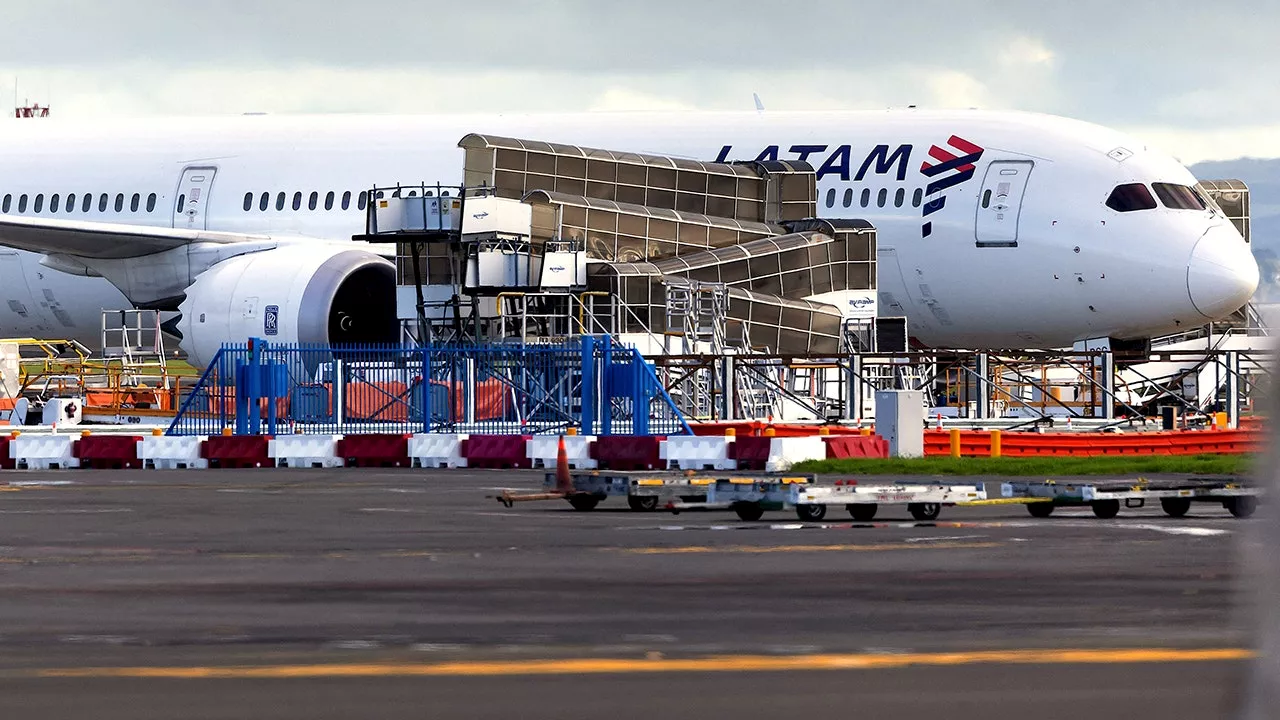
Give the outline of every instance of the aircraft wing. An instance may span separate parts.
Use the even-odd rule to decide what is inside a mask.
[[[63,254],[88,259],[124,259],[144,256],[195,243],[229,244],[272,240],[271,236],[173,228],[0,215],[0,246],[46,254]]]

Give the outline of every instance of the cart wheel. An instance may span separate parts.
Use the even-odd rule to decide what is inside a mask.
[[[597,506],[601,498],[595,495],[578,494],[576,495],[571,495],[568,500],[573,509],[580,511],[591,511]]]
[[[913,503],[908,505],[908,510],[914,519],[921,521],[931,521],[937,519],[941,511],[941,505],[938,503]]]
[[[1240,518],[1247,518],[1253,515],[1257,507],[1257,499],[1250,496],[1236,496],[1227,499],[1224,503],[1224,507],[1235,517]]]
[[[876,504],[847,504],[846,509],[853,520],[860,522],[869,522],[875,517],[878,507]]]
[[[796,516],[803,521],[820,521],[825,517],[827,510],[826,505],[816,504],[801,504],[795,506]]]
[[[746,521],[755,521],[760,519],[763,515],[764,509],[757,503],[736,503],[733,508],[740,519]]]
[[[1055,505],[1053,502],[1035,502],[1025,505],[1030,515],[1037,518],[1047,518],[1055,511]]]
[[[1161,506],[1163,510],[1169,517],[1180,518],[1186,515],[1191,506],[1191,499],[1178,497],[1166,497],[1161,499]]]
[[[628,504],[631,509],[635,511],[648,512],[658,509],[659,499],[657,496],[633,496],[628,496]]]
[[[1119,500],[1101,500],[1092,502],[1091,506],[1095,516],[1101,519],[1111,519],[1118,515],[1120,508],[1120,504]]]

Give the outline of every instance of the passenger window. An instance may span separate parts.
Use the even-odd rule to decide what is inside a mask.
[[[285,206],[286,196],[285,192],[278,192],[276,200],[276,211],[283,211]]]
[[[1106,202],[1106,206],[1117,212],[1127,212],[1156,209],[1157,205],[1150,191],[1144,184],[1137,183],[1119,185],[1112,192]]]
[[[185,194],[180,194],[177,201],[176,209],[176,213],[180,214],[184,211],[185,205]]]
[[[318,193],[315,191],[311,191],[308,201],[308,210],[316,210],[318,203]]]
[[[36,195],[34,201],[33,208],[33,212],[38,214],[42,212],[43,207],[44,197],[42,193]]]
[[[900,188],[896,190],[894,202],[895,207],[900,208],[904,205],[905,199],[905,189]]]
[[[243,211],[247,212],[251,210],[253,203],[254,198],[253,196],[253,192],[246,192],[243,202]]]
[[[335,194],[333,191],[329,191],[326,195],[325,199],[324,208],[327,211],[332,210],[334,204]]]
[[[367,191],[361,191],[358,196],[358,210],[362,211],[365,210],[367,202]]]
[[[65,212],[69,213],[74,212],[76,204],[77,195],[73,193],[67,195],[65,207]]]
[[[259,211],[265,212],[269,208],[270,200],[270,193],[265,191],[261,193],[259,201]]]
[[[912,203],[912,207],[920,207],[923,197],[923,190],[920,188],[916,188],[913,194]]]
[[[860,202],[861,207],[865,208],[869,207],[871,200],[871,192],[869,188],[864,188],[861,193]]]
[[[25,213],[27,208],[28,200],[27,194],[22,194],[19,199],[18,208],[18,213]]]
[[[992,195],[992,190],[988,189],[983,192],[981,207],[984,209],[988,209],[990,206],[990,202]]]
[[[351,191],[344,191],[341,202],[341,210],[348,210],[350,207]]]
[[[2,204],[0,204],[0,210],[4,213],[9,213],[12,205],[12,194],[6,194],[3,199]]]
[[[845,209],[851,207],[853,199],[853,191],[851,188],[847,188],[843,195],[842,204]]]
[[[99,198],[99,202],[98,211],[101,213],[105,213],[107,210],[109,199],[107,194],[103,193]]]
[[[887,203],[888,193],[887,189],[883,188],[878,192],[877,202],[877,206],[881,208],[885,207]]]
[[[114,206],[115,212],[119,213],[123,211],[124,203],[124,196],[121,192],[116,195]]]
[[[81,211],[83,213],[89,213],[92,207],[93,195],[90,193],[85,193],[83,196]]]
[[[1162,204],[1166,207],[1173,209],[1198,211],[1208,209],[1205,204],[1192,188],[1188,186],[1166,183],[1154,183],[1153,187]]]
[[[136,213],[140,206],[140,202],[141,198],[139,193],[134,193],[131,198],[130,205],[130,212]]]
[[[50,199],[50,213],[55,213],[59,211],[60,205],[60,194],[53,194]]]
[[[156,207],[157,197],[156,193],[150,193],[148,196],[146,206],[146,212],[150,213],[154,211],[155,207]]]
[[[302,201],[302,196],[301,192],[295,192],[292,203],[292,209],[296,211],[300,210]]]
[[[835,203],[836,191],[834,188],[829,188],[826,194],[826,206],[830,208],[834,207]]]

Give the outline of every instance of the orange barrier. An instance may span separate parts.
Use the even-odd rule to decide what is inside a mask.
[[[1204,430],[1139,433],[1052,433],[1002,432],[1002,454],[1007,457],[1070,456],[1194,455],[1201,454],[1238,454],[1260,452],[1263,448],[1267,434],[1259,430]],[[991,433],[982,431],[961,431],[961,456],[986,457],[990,455]],[[950,456],[950,431],[925,431],[925,456]]]
[[[722,436],[730,429],[734,430],[734,435],[742,437],[763,436],[768,429],[774,430],[774,437],[811,437],[819,434],[820,428],[827,428],[831,436],[852,435],[859,435],[863,432],[855,427],[836,425],[824,425],[809,423],[776,423],[756,420],[752,421],[691,422],[690,426],[696,436]]]

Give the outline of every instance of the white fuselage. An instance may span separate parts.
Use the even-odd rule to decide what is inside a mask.
[[[868,219],[878,229],[878,284],[881,315],[907,315],[912,335],[927,345],[950,347],[1051,347],[1097,337],[1138,338],[1202,324],[1240,308],[1256,288],[1258,272],[1247,245],[1220,212],[1165,206],[1120,213],[1106,205],[1115,187],[1131,183],[1194,186],[1195,178],[1176,161],[1112,130],[1060,118],[1028,114],[908,111],[873,113],[582,114],[561,116],[311,117],[261,116],[74,124],[37,120],[10,122],[0,133],[0,212],[31,217],[342,240],[365,230],[358,194],[374,185],[462,182],[460,138],[471,132],[710,160],[805,159],[819,170],[819,216]],[[35,253],[0,250],[0,335],[97,339],[101,309],[127,307],[126,298],[103,278],[76,275]],[[187,195],[199,187],[194,207]]]

